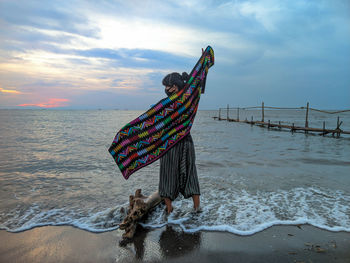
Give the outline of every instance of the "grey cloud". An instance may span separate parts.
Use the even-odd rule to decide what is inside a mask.
[[[0,18],[10,24],[15,25],[28,26],[41,29],[49,29],[78,34],[89,37],[98,37],[98,29],[87,25],[88,23],[88,18],[79,12],[79,5],[75,5],[72,3],[68,4],[63,1],[14,1],[7,0],[1,1],[0,12]]]

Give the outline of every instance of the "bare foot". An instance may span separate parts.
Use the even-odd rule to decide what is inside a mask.
[[[173,212],[174,208],[173,210],[173,207],[169,208],[171,209],[167,208],[167,214],[171,214],[169,213]]]
[[[194,208],[195,212],[196,211],[199,209],[200,205],[200,195],[194,195],[192,196]]]
[[[168,215],[169,214],[173,211],[172,202],[169,198],[164,198],[164,199],[166,206]]]

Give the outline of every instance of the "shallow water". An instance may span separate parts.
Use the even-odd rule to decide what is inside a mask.
[[[195,145],[198,171],[201,189],[202,212],[197,214],[192,212],[191,200],[184,200],[181,196],[174,202],[175,210],[169,217],[165,216],[163,206],[156,209],[143,225],[150,227],[158,227],[169,223],[176,224],[186,231],[191,232],[203,229],[234,232],[242,235],[253,234],[275,224],[292,224],[307,223],[333,231],[350,231],[350,137],[334,138],[270,130],[245,124],[213,120],[218,112],[208,111],[199,111],[191,132]],[[141,187],[145,195],[157,190],[158,184],[159,161],[138,171],[125,181],[107,150],[117,131],[125,124],[139,115],[142,111],[96,110],[81,111],[75,110],[0,110],[0,199],[0,228],[15,232],[43,225],[71,225],[94,232],[101,232],[116,229],[122,219],[118,209],[127,205],[128,196]],[[294,122],[303,126],[305,115],[297,111],[266,111],[264,120]],[[321,127],[324,119],[328,128],[336,125],[336,116],[310,114],[310,127]],[[343,123],[343,130],[350,130],[350,113],[339,114]],[[242,112],[241,119],[253,115],[255,119],[259,118],[259,112]]]

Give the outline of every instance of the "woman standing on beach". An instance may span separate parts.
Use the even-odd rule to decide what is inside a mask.
[[[195,151],[193,142],[190,132],[189,134],[168,151],[169,152],[160,159],[160,168],[159,191],[160,196],[164,198],[168,215],[173,211],[172,201],[176,199],[180,192],[186,199],[192,197],[195,211],[199,210],[200,200],[200,191],[196,168],[195,161]],[[165,93],[169,96],[183,89],[189,77],[185,71],[181,76],[179,73],[174,72],[164,77],[162,83],[165,87]]]

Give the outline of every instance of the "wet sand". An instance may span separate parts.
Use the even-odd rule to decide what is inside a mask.
[[[229,233],[203,231],[192,234],[183,233],[177,226],[169,226],[153,230],[139,228],[136,236],[133,242],[124,247],[119,246],[122,232],[118,230],[99,234],[89,232],[68,226],[52,226],[40,227],[19,233],[11,233],[4,231],[0,231],[0,262],[79,262],[212,262],[308,262],[350,262],[350,233],[344,232],[330,232],[307,225],[299,226],[275,226],[251,236],[240,236]]]

